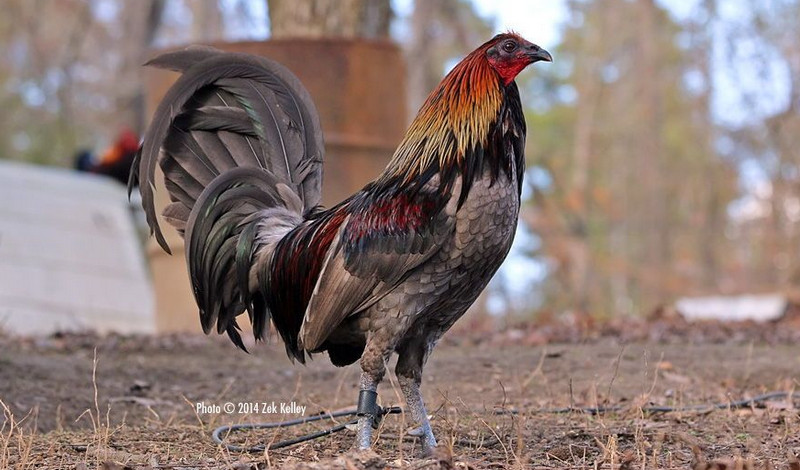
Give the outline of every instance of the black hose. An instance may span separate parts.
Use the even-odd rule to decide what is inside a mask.
[[[242,424],[220,426],[212,432],[212,440],[217,444],[222,445],[228,450],[234,452],[259,452],[287,447],[318,438],[332,434],[358,422],[357,418],[330,428],[296,437],[275,442],[268,445],[260,445],[245,447],[225,443],[221,434],[237,431],[242,430],[271,429],[289,427],[327,419],[356,415],[357,411],[353,409],[329,413],[323,413],[306,417],[277,422]],[[392,407],[386,408],[378,407],[378,417],[390,414],[397,414],[403,412],[401,407]]]
[[[327,419],[357,415],[357,409],[353,409],[327,413],[278,422],[228,425],[217,427],[212,433],[212,440],[232,452],[259,452],[287,447],[312,440],[338,432],[358,422],[357,418],[330,428],[296,437],[275,442],[268,445],[260,445],[245,447],[225,443],[222,434],[242,430],[271,429],[289,427]],[[744,408],[765,402],[773,399],[782,398],[800,399],[800,392],[791,392],[773,391],[750,398],[733,401],[707,404],[688,405],[679,407],[665,406],[645,406],[640,409],[646,413],[660,413],[702,411],[706,410]],[[599,406],[597,407],[570,407],[533,410],[530,413],[539,414],[589,413],[593,415],[624,410],[624,406]],[[396,406],[387,408],[379,407],[378,418],[390,414],[398,414],[403,412],[402,408]],[[494,414],[519,414],[518,410],[497,410]]]

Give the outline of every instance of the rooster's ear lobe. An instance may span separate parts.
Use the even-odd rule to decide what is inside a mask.
[[[489,48],[486,53],[488,57],[496,57],[500,54],[499,53],[496,47],[492,46],[494,47]]]

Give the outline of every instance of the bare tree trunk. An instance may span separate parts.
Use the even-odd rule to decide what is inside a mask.
[[[597,89],[594,73],[585,73],[577,90],[580,97],[577,106],[577,118],[575,124],[575,139],[570,186],[570,193],[568,201],[571,211],[568,230],[570,240],[568,244],[571,292],[577,308],[585,311],[588,307],[589,294],[588,289],[590,262],[590,254],[587,229],[589,214],[589,171],[595,110],[597,103]]]
[[[486,40],[491,33],[490,25],[474,11],[470,6],[459,0],[415,0],[411,20],[411,35],[405,46],[408,68],[408,110],[414,112],[420,107],[430,92],[440,81],[444,72],[443,66],[448,60],[461,57],[472,50],[474,46]]]
[[[579,97],[577,105],[574,129],[575,138],[572,156],[572,162],[567,201],[569,212],[567,231],[568,235],[567,251],[569,259],[569,275],[570,291],[574,305],[580,310],[587,311],[589,299],[590,254],[588,226],[590,215],[590,194],[589,179],[591,162],[590,158],[593,146],[592,137],[596,126],[595,115],[599,99],[598,74],[596,59],[592,57],[585,61],[583,70],[576,84],[576,90]],[[594,32],[602,36],[602,30]]]
[[[392,12],[390,0],[268,0],[269,15],[272,38],[293,37],[306,37],[311,38],[328,37],[388,38]]]
[[[118,104],[117,108],[121,110],[127,110],[127,115],[123,115],[122,123],[130,127],[135,132],[142,134],[146,119],[144,91],[141,85],[143,81],[143,69],[141,65],[145,60],[148,52],[151,48],[161,22],[165,4],[165,0],[150,0],[144,8],[144,2],[126,3],[124,22],[121,26],[124,30],[127,41],[121,55],[123,62],[120,68],[120,76],[135,78],[120,82],[120,92],[117,97]]]
[[[661,105],[658,67],[659,61],[657,8],[653,0],[638,0],[638,61],[640,65],[640,71],[637,75],[640,108],[639,113],[641,128],[638,138],[639,187],[641,194],[640,218],[644,250],[640,255],[647,265],[649,273],[654,275],[646,277],[645,293],[647,302],[663,302],[666,294],[663,281],[668,274],[667,267],[670,255],[668,212],[668,194],[664,180],[664,167],[661,151]]]
[[[419,109],[427,95],[440,78],[436,72],[435,62],[430,45],[433,39],[432,23],[439,0],[429,0],[425,1],[416,1],[411,19],[411,37],[407,49],[407,55],[414,58],[413,63],[409,63],[408,74],[408,105],[407,109],[411,111]]]
[[[77,147],[76,134],[72,129],[76,118],[75,114],[76,104],[71,96],[74,91],[75,64],[80,54],[82,46],[87,36],[93,21],[92,12],[93,5],[90,1],[78,14],[69,36],[66,40],[66,46],[59,60],[60,66],[64,73],[64,83],[58,89],[56,94],[61,107],[59,118],[59,126],[60,130],[57,134],[57,138],[63,139],[62,144],[63,148],[73,148]]]
[[[717,242],[724,225],[722,204],[716,182],[720,175],[716,174],[717,167],[712,159],[706,159],[703,172],[707,183],[704,205],[705,227],[699,232],[701,252],[698,257],[701,263],[702,277],[701,285],[704,290],[714,291],[718,283],[719,271],[717,256]],[[698,119],[701,124],[701,144],[707,154],[713,155],[715,133],[711,113],[711,98],[713,94],[713,78],[711,68],[711,59],[713,52],[712,26],[717,14],[716,0],[704,0],[703,7],[705,11],[706,21],[701,25],[697,25],[698,29],[697,34],[702,35],[700,52],[694,56],[698,58],[698,69],[702,75],[705,87],[697,101],[699,108]]]
[[[222,13],[219,2],[207,0],[191,0],[190,5],[192,13],[192,31],[191,36],[193,41],[207,42],[210,41],[218,41],[224,37],[224,23]],[[158,0],[163,3],[164,0]]]

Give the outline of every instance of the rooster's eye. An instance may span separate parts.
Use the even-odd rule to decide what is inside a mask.
[[[512,41],[508,41],[503,44],[502,47],[503,50],[508,53],[513,52],[516,48],[517,47],[516,43]]]

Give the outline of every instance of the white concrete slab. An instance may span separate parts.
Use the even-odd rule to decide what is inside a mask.
[[[125,188],[113,181],[102,177],[67,170],[0,161],[0,329],[11,333],[31,335],[51,333],[55,331],[92,329],[99,332],[155,332],[153,293],[142,249],[137,237]]]
[[[767,295],[713,296],[705,297],[687,297],[678,300],[675,305],[676,310],[686,319],[690,321],[701,320],[741,321],[751,320],[758,322],[764,322],[776,320],[784,316],[788,303],[787,298],[779,294],[769,294]]]

